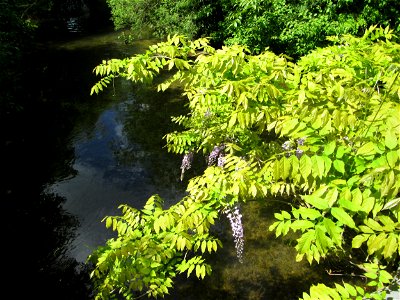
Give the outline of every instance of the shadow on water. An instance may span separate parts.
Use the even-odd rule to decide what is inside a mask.
[[[13,108],[2,112],[1,119],[2,132],[1,136],[2,170],[1,198],[4,204],[3,224],[4,228],[3,245],[6,254],[3,266],[6,271],[6,281],[5,286],[17,299],[24,299],[30,296],[39,296],[43,299],[86,299],[89,292],[86,285],[86,275],[78,271],[79,263],[65,255],[67,245],[75,236],[75,230],[79,224],[77,218],[62,208],[65,199],[55,194],[47,194],[43,192],[45,185],[56,178],[74,177],[75,172],[72,167],[74,156],[73,149],[67,145],[66,139],[74,121],[74,110],[67,110],[71,115],[67,117],[63,105],[50,98],[51,90],[44,87],[49,81],[35,65],[29,63],[30,70],[24,74],[16,93],[8,98],[9,103],[14,103]]]
[[[91,290],[85,265],[69,255],[70,245],[79,235],[78,229],[82,226],[81,219],[66,208],[67,198],[59,194],[48,191],[48,186],[59,181],[74,178],[78,172],[74,166],[76,159],[75,146],[70,140],[85,128],[93,128],[102,113],[119,100],[111,97],[89,97],[90,86],[95,82],[92,70],[103,58],[125,56],[131,51],[141,51],[142,47],[139,42],[134,50],[129,49],[123,45],[119,48],[115,46],[117,34],[99,34],[94,38],[85,38],[73,33],[71,37],[65,36],[56,42],[43,42],[24,57],[20,64],[21,68],[12,70],[8,77],[2,76],[1,89],[0,134],[0,145],[2,177],[0,193],[3,204],[2,224],[4,229],[2,246],[4,275],[6,279],[3,285],[7,293],[18,299],[38,298],[43,299],[90,299]],[[87,43],[78,47],[79,39]],[[63,42],[63,40],[74,39],[74,43]]]

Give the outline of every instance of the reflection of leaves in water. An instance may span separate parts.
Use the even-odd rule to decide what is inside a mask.
[[[182,113],[184,109],[184,103],[180,95],[180,91],[176,90],[162,93],[157,93],[152,89],[148,87],[136,87],[134,93],[135,99],[126,105],[126,111],[127,115],[123,122],[123,128],[126,138],[124,147],[115,147],[115,153],[118,163],[124,166],[132,166],[139,162],[151,175],[152,179],[157,186],[177,186],[180,174],[180,163],[181,157],[167,152],[163,137],[166,133],[177,130],[176,124],[172,123],[170,117],[175,116]]]
[[[87,272],[75,260],[67,256],[68,245],[75,237],[75,231],[79,223],[75,217],[61,208],[65,199],[53,194],[42,194],[35,197],[29,187],[25,185],[25,189],[19,191],[11,192],[6,199],[11,204],[6,207],[11,218],[5,227],[6,231],[5,239],[8,245],[7,260],[3,266],[7,272],[7,287],[18,292],[18,297],[25,298],[34,295],[40,295],[40,299],[88,299],[89,291]]]

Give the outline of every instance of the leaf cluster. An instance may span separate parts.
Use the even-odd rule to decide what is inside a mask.
[[[177,271],[191,273],[195,270],[198,278],[212,270],[204,264],[202,253],[215,249],[218,243],[208,233],[213,220],[228,206],[251,200],[268,201],[277,196],[284,197],[292,209],[275,213],[276,221],[269,227],[279,236],[295,230],[299,235],[295,246],[298,261],[306,258],[310,264],[337,252],[344,255],[362,270],[369,269],[364,264],[373,264],[376,276],[366,270],[366,275],[377,295],[392,278],[389,272],[398,265],[400,252],[400,74],[400,45],[393,41],[393,31],[389,28],[373,26],[361,37],[347,35],[329,38],[336,45],[317,49],[294,63],[285,56],[266,51],[254,56],[246,47],[237,45],[215,49],[209,46],[205,38],[191,42],[180,36],[169,37],[167,41],[153,46],[144,54],[121,60],[105,61],[94,70],[102,77],[100,84],[118,75],[133,81],[150,81],[163,70],[175,71],[171,77],[157,86],[162,92],[174,83],[181,86],[189,108],[189,114],[172,118],[184,129],[165,135],[168,151],[179,154],[192,152],[198,155],[208,155],[216,146],[223,148],[224,155],[221,164],[208,166],[202,175],[191,179],[187,188],[188,196],[167,210],[145,209],[136,221],[124,229],[140,224],[141,237],[131,251],[142,245],[149,245],[133,257],[131,252],[126,257],[133,262],[120,264],[119,246],[110,243],[107,250],[115,254],[110,258],[97,260],[98,270],[93,274],[100,282],[100,290],[112,290],[114,286],[128,287],[124,280],[112,277],[110,271],[117,267],[130,275],[126,278],[144,278],[138,262],[143,258],[157,261],[152,278],[163,280],[174,277]],[[346,284],[333,287],[315,286],[303,298],[330,299],[363,297],[370,291],[363,287],[356,287]],[[140,287],[149,289],[153,295],[163,295],[163,281],[151,281],[145,280]],[[132,239],[124,230],[119,235],[123,245]],[[195,252],[200,249],[201,253],[186,260],[185,251]],[[153,257],[146,254],[155,252],[162,256]],[[100,91],[97,83],[91,92]],[[173,234],[171,240],[166,239],[163,235]],[[166,249],[174,254],[170,257],[165,253]],[[146,244],[143,239],[150,239],[152,243]],[[102,261],[108,262],[101,268]]]

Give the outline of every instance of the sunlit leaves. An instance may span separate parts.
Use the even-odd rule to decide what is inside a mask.
[[[398,136],[396,136],[395,132],[392,128],[392,130],[388,130],[385,135],[385,146],[392,150],[398,146]]]
[[[168,151],[179,154],[192,152],[196,155],[208,157],[215,147],[223,147],[223,163],[212,162],[200,175],[189,180],[186,198],[165,210],[159,197],[150,198],[142,210],[125,209],[122,217],[106,217],[106,226],[116,231],[120,237],[98,252],[96,278],[111,280],[107,270],[117,270],[128,255],[131,259],[124,270],[128,269],[140,278],[136,287],[150,288],[152,295],[164,295],[166,282],[178,272],[202,278],[212,270],[205,262],[203,254],[215,252],[222,244],[208,233],[224,207],[251,200],[267,201],[279,195],[292,209],[274,213],[275,221],[269,228],[278,238],[294,230],[298,236],[296,242],[297,260],[307,259],[308,263],[317,262],[336,251],[355,259],[380,259],[380,263],[393,264],[399,252],[399,206],[400,172],[399,168],[400,112],[397,93],[400,82],[398,74],[400,45],[390,41],[373,42],[367,34],[363,39],[347,36],[339,39],[337,45],[318,49],[294,63],[267,51],[257,55],[251,55],[240,45],[215,50],[208,46],[206,40],[190,42],[177,36],[151,47],[147,53],[126,60],[106,62],[98,67],[99,74],[124,77],[134,81],[150,80],[162,70],[175,72],[173,76],[159,84],[160,92],[170,88],[173,82],[179,85],[188,104],[189,114],[172,118],[182,129],[165,135]],[[320,299],[333,299],[362,296],[364,290],[345,283],[333,289],[320,285],[311,288],[310,295],[304,293],[304,298]],[[388,279],[376,273],[376,286]],[[121,284],[124,280],[115,276],[113,284]],[[100,81],[93,92],[97,92],[104,86]],[[348,251],[352,248],[359,252],[354,256]],[[372,53],[380,53],[378,58]]]
[[[331,213],[333,217],[339,221],[339,222],[352,228],[356,228],[354,221],[352,218],[343,208],[339,207],[334,207],[331,209]]]
[[[141,290],[145,287],[152,296],[164,296],[172,286],[172,280],[177,272],[187,272],[188,277],[194,270],[197,277],[202,278],[211,272],[211,267],[207,265],[201,256],[196,256],[188,260],[182,258],[184,251],[191,251],[203,253],[216,251],[221,245],[220,241],[208,235],[206,230],[218,215],[217,211],[211,205],[205,206],[198,205],[190,206],[191,199],[184,200],[166,210],[162,209],[163,199],[154,194],[140,211],[125,205],[121,206],[122,216],[105,218],[106,226],[118,232],[118,239],[108,241],[107,246],[100,248],[90,256],[90,260],[96,263],[96,268],[92,275],[95,281],[99,282],[99,298],[102,292],[113,293],[113,289],[106,282],[102,283],[101,278],[106,275],[108,282],[113,282],[113,286],[117,286],[128,295],[136,290]],[[120,264],[124,264],[123,272],[129,272],[129,277],[122,277],[118,275],[121,270]],[[135,284],[125,284],[135,277]]]
[[[354,237],[352,243],[352,248],[360,248],[365,242],[366,244],[368,253],[371,254],[378,253],[382,254],[385,259],[390,260],[397,252],[400,256],[400,236],[399,232],[400,228],[400,222],[396,222],[391,218],[387,216],[382,215],[377,218],[378,220],[373,219],[369,218],[364,221],[364,225],[360,225],[359,227],[362,233]]]

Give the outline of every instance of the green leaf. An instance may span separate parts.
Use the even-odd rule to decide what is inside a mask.
[[[110,228],[111,227],[113,223],[113,219],[111,217],[107,217],[106,220],[106,228]]]
[[[368,254],[373,254],[373,253],[378,251],[385,246],[383,242],[386,240],[387,236],[386,234],[382,232],[378,235],[371,235],[367,242],[368,248]]]
[[[335,142],[334,140],[330,142],[324,146],[324,155],[328,156],[331,155],[334,151],[336,147],[336,140]]]
[[[397,237],[394,233],[390,233],[386,241],[385,242],[385,246],[383,252],[384,257],[387,259],[391,258],[394,255],[398,248],[400,248],[399,244],[400,242]]]
[[[282,214],[280,213],[274,213],[274,217],[278,220],[282,221],[284,218]]]
[[[312,222],[308,220],[295,220],[290,226],[294,231],[301,230],[303,233],[306,229],[313,228],[315,224]]]
[[[315,227],[316,237],[316,243],[320,251],[325,252],[327,252],[330,247],[331,247],[332,243],[332,242],[325,234],[324,227],[320,225],[318,225]]]
[[[375,148],[375,144],[372,142],[368,142],[358,149],[356,155],[367,156],[375,154],[376,152]]]
[[[282,215],[284,219],[289,219],[287,220],[291,219],[291,215],[286,211],[282,211]]]
[[[201,265],[197,264],[199,265],[196,265],[196,277],[201,278],[202,274],[202,270]]]
[[[332,165],[332,160],[327,157],[328,156],[323,156],[321,157],[324,161],[325,168],[324,166],[325,171],[324,176],[327,176],[328,175]]]
[[[324,175],[324,161],[322,157],[320,156],[315,155],[311,157],[312,165],[312,169],[314,177],[319,177],[322,179]]]
[[[398,156],[397,151],[392,151],[388,152],[386,156],[388,163],[390,167],[390,168],[394,168],[399,165],[395,164],[397,163],[399,157]]]
[[[383,210],[385,210],[393,208],[400,204],[400,197],[398,198],[392,199],[392,200],[386,203],[382,209]]]
[[[356,236],[355,236],[352,241],[352,248],[360,248],[363,243],[368,239],[370,235],[368,234],[361,234]]]
[[[353,201],[356,205],[360,206],[362,203],[363,198],[361,190],[358,188],[357,188],[352,191],[352,203]]]
[[[365,223],[363,224],[367,225],[367,226],[375,231],[382,231],[383,229],[383,228],[378,222],[371,218],[369,218],[363,222]]]
[[[321,215],[321,213],[317,210],[310,208],[300,207],[302,208],[297,209],[297,212],[304,218],[313,220],[319,218]]]
[[[300,159],[300,172],[302,177],[307,180],[308,176],[311,174],[312,167],[312,163],[311,158],[306,155],[303,155]]]
[[[233,113],[231,116],[231,117],[228,124],[228,128],[232,128],[236,123],[237,117],[237,113]]]
[[[357,296],[357,292],[355,288],[351,285],[350,284],[344,283],[344,285],[346,289],[349,293],[350,295],[354,297]]]
[[[207,241],[202,241],[201,246],[201,252],[204,253],[205,253],[207,245]]]
[[[340,222],[343,224],[348,226],[348,227],[356,229],[356,227],[354,221],[350,215],[345,212],[342,208],[338,207],[333,207],[331,210],[331,214]]]
[[[334,222],[329,218],[324,218],[323,223],[329,235],[333,241],[336,245],[341,246],[342,240],[342,233],[343,229],[340,227],[336,225],[338,224]]]
[[[363,208],[359,205],[351,201],[345,199],[341,199],[337,202],[339,203],[341,207],[346,208],[346,209],[355,212],[363,210],[361,209]]]
[[[317,197],[313,195],[305,195],[307,196],[303,196],[303,200],[317,208],[321,210],[325,210],[325,209],[329,208],[329,204],[328,199],[324,199]]]
[[[285,157],[283,157],[280,162],[280,173],[283,180],[284,180],[289,177],[291,169],[291,165],[289,159]]]
[[[334,160],[333,163],[334,168],[339,172],[343,174],[345,173],[345,171],[344,162],[340,160]]]
[[[346,147],[344,146],[339,146],[337,149],[336,154],[336,158],[340,159],[341,158],[342,158],[346,151]]]
[[[388,272],[384,270],[380,270],[379,275],[379,280],[384,283],[389,283],[393,278],[393,276]]]
[[[334,205],[337,200],[339,193],[337,189],[338,188],[332,187],[334,188],[329,189],[325,197],[325,198],[328,202],[328,206],[331,207]]]
[[[291,155],[289,159],[292,167],[291,173],[290,177],[294,178],[295,177],[298,175],[299,171],[300,164],[299,159],[295,156]]]
[[[347,299],[350,295],[346,289],[342,286],[336,283],[334,283],[337,291],[339,292],[342,297],[342,299]]]
[[[315,240],[315,230],[308,230],[298,239],[297,240],[298,244],[296,245],[296,249],[297,249],[299,253],[306,253],[310,251],[311,245]]]
[[[213,244],[212,241],[207,241],[207,249],[209,253],[211,253],[213,248]]]
[[[282,128],[281,135],[285,136],[286,135],[293,129],[295,128],[295,126],[299,124],[299,120],[297,119],[289,119],[282,124]]]
[[[385,146],[390,149],[392,150],[398,146],[397,138],[395,132],[392,130],[388,130],[385,135]]]
[[[369,214],[372,210],[375,204],[375,198],[373,197],[368,197],[364,199],[363,200],[361,207],[362,211],[366,213],[367,214]]]

